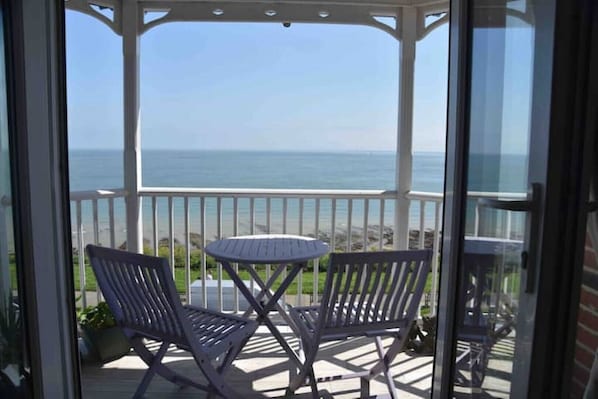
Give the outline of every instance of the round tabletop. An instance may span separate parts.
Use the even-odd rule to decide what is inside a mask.
[[[215,241],[208,244],[205,249],[206,253],[212,256],[218,260],[224,260],[232,262],[260,264],[273,264],[292,263],[304,261],[322,256],[329,252],[329,247],[326,243],[314,238],[291,235],[281,235],[270,234],[266,235],[258,235],[233,237]]]
[[[523,245],[523,241],[491,237],[475,236],[465,236],[464,251],[466,255],[491,255],[502,254],[506,252],[520,251]]]

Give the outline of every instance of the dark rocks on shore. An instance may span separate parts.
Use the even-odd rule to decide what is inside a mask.
[[[373,250],[380,248],[379,230],[379,226],[375,225],[368,226],[366,242],[364,242],[363,229],[354,229],[351,233],[351,244],[349,250],[354,251],[363,251],[364,249]],[[335,245],[335,251],[344,251],[348,249],[347,243],[348,235],[346,230],[337,230],[334,237]],[[382,248],[388,249],[393,247],[394,240],[394,232],[392,228],[385,226],[382,230]],[[409,249],[415,249],[419,248],[420,238],[420,230],[409,229]],[[424,248],[433,248],[435,237],[435,231],[427,228],[424,232]],[[202,245],[202,238],[200,234],[192,232],[190,234],[190,243],[192,249],[200,249]],[[330,231],[319,230],[318,235],[319,239],[329,244],[333,241]],[[164,237],[159,240],[159,247],[169,247],[169,237]],[[144,238],[144,246],[152,246],[150,240]],[[173,242],[175,246],[183,245],[176,237]],[[121,249],[126,249],[126,240],[118,247]],[[314,237],[314,233],[305,233],[304,235],[310,237]]]
[[[118,249],[122,250],[126,250],[127,248],[127,241],[124,241],[119,247],[118,245]],[[144,247],[146,246],[150,246],[151,244],[150,240],[145,238],[144,237],[143,242]],[[101,245],[100,243],[99,245]]]
[[[364,243],[364,238],[361,230],[359,231],[352,231],[351,236],[351,240],[350,251],[364,251],[364,244],[371,250],[380,248],[379,231],[379,226],[369,226],[367,233],[367,243]],[[347,245],[348,235],[346,231],[337,231],[334,238],[335,244],[335,250],[340,251],[347,250]],[[382,234],[382,247],[387,249],[392,247],[394,242],[394,231],[389,227],[384,227]],[[415,249],[419,248],[420,240],[420,230],[411,229],[409,232],[409,249]],[[435,234],[433,229],[424,230],[424,248],[432,248],[434,244]],[[319,231],[318,236],[319,239],[329,244],[332,242],[331,233],[326,231]],[[313,237],[313,234],[307,234],[307,236]]]
[[[409,248],[414,249],[419,248],[420,238],[420,230],[409,230]],[[430,229],[428,230],[424,230],[424,248],[428,249],[433,247],[434,243],[435,235],[435,231]],[[441,232],[438,233],[441,235]]]

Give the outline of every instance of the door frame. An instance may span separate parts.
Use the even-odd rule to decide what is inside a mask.
[[[29,396],[35,398],[81,398],[81,393],[75,310],[75,301],[72,265],[68,168],[66,103],[66,78],[64,28],[64,0],[31,0],[15,1],[1,0],[6,12],[6,54],[8,113],[10,144],[12,197],[15,232],[15,247],[20,277],[20,297],[24,312],[25,335],[30,358],[31,390]]]
[[[528,309],[535,313],[535,323],[530,330],[529,353],[529,378],[516,372],[511,384],[528,388],[517,397],[560,397],[569,391],[572,360],[576,313],[579,300],[579,285],[585,238],[589,179],[596,118],[590,107],[596,100],[595,84],[587,84],[598,79],[591,76],[589,52],[592,21],[596,22],[596,7],[591,0],[554,0],[553,4],[536,4],[538,15],[548,26],[537,26],[536,41],[545,41],[539,56],[553,67],[551,73],[537,68],[536,73],[545,92],[538,93],[534,78],[534,106],[540,108],[533,111],[531,136],[530,181],[546,181],[541,201],[539,249],[536,264],[536,301],[530,301]],[[443,241],[438,318],[438,331],[432,390],[434,399],[452,396],[457,326],[456,322],[457,288],[465,227],[465,206],[469,139],[468,134],[469,90],[473,0],[452,0],[451,7],[447,141]],[[549,112],[549,121],[537,117],[536,111]],[[533,131],[548,132],[543,138]],[[548,65],[536,62],[535,68]],[[591,60],[596,63],[596,49]]]

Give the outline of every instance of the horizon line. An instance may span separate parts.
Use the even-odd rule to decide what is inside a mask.
[[[217,151],[240,152],[276,152],[299,153],[345,153],[349,152],[368,153],[396,153],[396,150],[366,149],[257,149],[227,148],[147,148],[140,151],[161,151],[202,152]],[[95,147],[76,147],[72,148],[69,148],[69,151],[75,150],[96,151],[124,151],[124,148],[105,147],[101,148]],[[412,153],[435,153],[442,154],[446,151],[434,150],[417,150]]]

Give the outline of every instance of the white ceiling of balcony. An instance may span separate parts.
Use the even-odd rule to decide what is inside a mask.
[[[130,24],[129,20],[123,20],[122,8],[126,5],[137,4],[140,11],[137,21],[137,31],[141,34],[158,25],[169,22],[184,21],[260,22],[275,22],[289,24],[300,22],[309,23],[361,24],[378,28],[399,39],[401,38],[401,24],[397,23],[401,18],[402,10],[406,8],[416,11],[417,39],[420,39],[437,26],[447,21],[448,0],[373,0],[369,1],[347,0],[284,0],[270,1],[248,0],[66,0],[66,7],[91,15],[101,20],[119,35],[123,33],[123,24]],[[439,17],[430,22],[425,19],[431,14]]]

